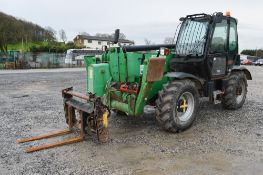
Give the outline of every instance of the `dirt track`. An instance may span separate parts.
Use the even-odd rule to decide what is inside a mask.
[[[18,71],[14,73],[0,71],[0,135],[1,139],[0,146],[0,174],[109,174],[129,174],[148,175],[171,174],[263,174],[263,90],[263,67],[253,67],[248,67],[252,73],[253,81],[249,81],[247,100],[242,109],[232,111],[222,109],[221,105],[212,105],[208,103],[206,98],[202,100],[199,115],[193,126],[187,131],[177,134],[170,134],[163,131],[157,126],[153,109],[147,107],[145,116],[135,119],[113,114],[110,120],[110,140],[108,144],[98,145],[89,139],[83,142],[28,154],[24,153],[24,148],[73,137],[74,134],[53,139],[17,145],[16,139],[23,137],[35,136],[50,131],[62,129],[67,127],[64,121],[62,101],[60,90],[66,87],[74,86],[77,91],[85,92],[86,84],[86,74],[84,70],[68,71],[41,72],[41,71],[27,73]]]

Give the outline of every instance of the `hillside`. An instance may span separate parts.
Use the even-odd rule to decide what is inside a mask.
[[[6,14],[2,12],[0,12],[0,51],[7,51],[7,46],[11,44],[24,43],[36,42],[51,41],[55,40],[54,34],[53,31],[45,29],[42,27],[38,25],[24,20],[18,19],[12,16]]]

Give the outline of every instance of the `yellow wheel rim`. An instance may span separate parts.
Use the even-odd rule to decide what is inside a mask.
[[[180,108],[184,111],[182,112],[185,112],[188,106],[187,102],[184,98],[183,100],[183,104],[179,106],[181,107]]]

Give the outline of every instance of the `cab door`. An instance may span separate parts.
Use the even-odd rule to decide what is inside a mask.
[[[230,19],[229,28],[229,35],[228,50],[228,54],[227,69],[230,70],[231,70],[234,64],[239,65],[240,63],[240,56],[238,54],[238,40],[237,27],[237,23],[235,19]]]
[[[211,79],[215,79],[220,78],[225,76],[227,72],[228,48],[227,50],[228,42],[228,35],[229,27],[227,18],[223,18],[220,23],[215,23],[215,26],[211,40],[210,45],[208,57],[208,62],[210,70]]]

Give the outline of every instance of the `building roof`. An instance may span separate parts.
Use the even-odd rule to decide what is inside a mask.
[[[77,35],[74,39],[74,40],[78,37],[84,39],[91,40],[106,41],[110,41],[114,40],[112,38],[104,37],[93,36],[83,35]],[[129,40],[125,39],[119,39],[119,42],[124,43],[130,43],[134,44],[134,41]]]

